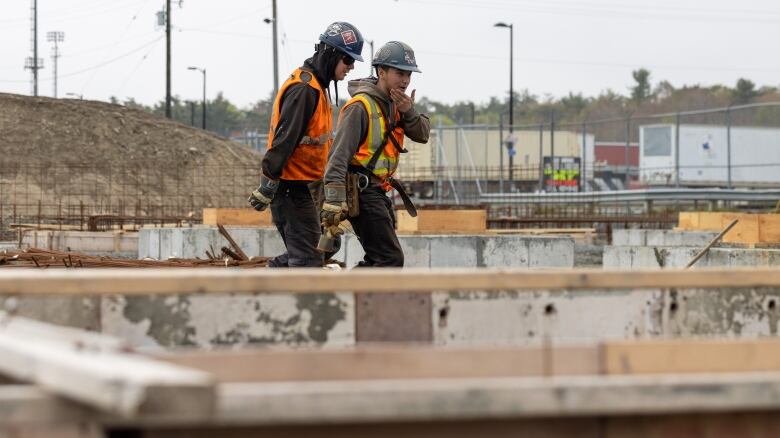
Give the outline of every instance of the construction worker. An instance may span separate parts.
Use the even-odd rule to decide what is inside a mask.
[[[269,261],[269,267],[322,267],[323,257],[316,249],[321,232],[318,209],[309,187],[321,182],[333,138],[333,118],[329,86],[330,82],[343,80],[354,67],[354,61],[363,61],[361,54],[364,40],[357,28],[347,22],[334,22],[319,37],[319,43],[315,45],[315,53],[293,72],[281,87],[274,101],[268,140],[268,149],[262,161],[262,171],[259,188],[249,196],[249,203],[258,211],[265,210],[270,204],[273,220],[285,244],[286,252]],[[336,101],[339,95],[336,87]]]
[[[345,104],[340,113],[337,131],[325,175],[325,200],[321,213],[322,225],[329,229],[337,225],[345,215],[346,181],[351,177],[359,191],[358,200],[359,214],[348,219],[366,254],[358,266],[404,266],[404,255],[395,231],[395,212],[387,192],[395,188],[410,211],[414,208],[400,183],[393,178],[401,153],[406,152],[403,146],[405,136],[416,142],[427,143],[430,131],[430,122],[427,116],[418,113],[414,107],[415,89],[406,95],[412,72],[419,72],[412,48],[402,42],[392,41],[380,48],[371,62],[377,76],[349,82],[348,89],[352,98]]]

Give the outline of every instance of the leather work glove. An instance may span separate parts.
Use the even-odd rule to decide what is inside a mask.
[[[260,182],[260,186],[254,191],[253,191],[248,199],[248,201],[253,208],[258,211],[264,211],[271,203],[277,191],[279,182],[276,180],[271,179],[262,174],[261,173]]]
[[[321,220],[324,228],[334,227],[338,226],[344,216],[347,207],[346,200],[346,187],[342,184],[329,183],[325,185],[325,198],[320,215]]]

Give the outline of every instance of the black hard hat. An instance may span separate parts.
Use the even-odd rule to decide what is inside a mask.
[[[417,65],[413,49],[405,43],[397,41],[391,41],[381,47],[372,60],[372,66],[387,66],[406,71],[421,73]]]
[[[326,45],[333,47],[358,61],[363,61],[361,54],[364,42],[364,40],[358,29],[349,23],[345,22],[334,22],[319,36],[319,40]]]

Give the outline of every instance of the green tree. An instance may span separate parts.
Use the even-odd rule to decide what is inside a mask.
[[[650,71],[641,67],[640,69],[632,71],[632,76],[636,83],[635,87],[631,87],[631,99],[638,104],[646,100],[650,95],[651,86],[649,78],[650,78]]]
[[[735,103],[748,103],[754,98],[758,96],[756,89],[755,83],[747,79],[741,78],[737,81],[733,96]]]

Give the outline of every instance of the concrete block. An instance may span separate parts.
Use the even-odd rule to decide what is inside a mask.
[[[529,264],[529,242],[530,238],[524,236],[508,235],[503,236],[482,236],[478,237],[479,247],[479,267],[527,267]]]
[[[347,237],[346,241],[341,243],[345,246],[345,257],[344,261],[348,269],[357,265],[357,264],[364,259],[365,253],[359,240],[356,235],[350,233]]]
[[[430,267],[431,261],[431,239],[424,236],[405,236],[398,236],[404,255],[404,267],[425,268]]]
[[[172,241],[172,237],[173,233],[178,230],[171,228],[160,228],[159,231],[159,243],[160,247],[159,254],[159,259],[163,260],[167,259],[173,255],[176,251],[173,247]]]
[[[159,260],[161,248],[160,243],[160,236],[159,229],[149,229],[148,242],[148,257],[154,259]]]
[[[203,295],[181,296],[121,296],[105,297],[101,307],[101,322],[104,333],[122,337],[137,346],[150,347],[187,347],[210,348],[239,345],[290,345],[348,346],[354,344],[355,336],[354,303],[353,294],[305,294],[301,295],[269,294],[239,294],[230,296],[211,296]]]
[[[570,342],[593,341],[610,338],[625,339],[661,334],[660,311],[656,316],[652,312],[652,305],[659,295],[659,291],[611,291],[607,293],[591,293],[507,291],[499,295],[480,292],[452,293],[434,293],[433,300],[434,341],[438,345],[537,344],[547,341],[554,342]]]
[[[150,253],[150,246],[149,241],[150,237],[150,233],[149,229],[141,228],[138,233],[138,259],[148,258]]]
[[[267,257],[275,257],[284,253],[286,250],[285,246],[280,234],[276,228],[262,228],[260,241],[261,240],[262,249],[260,255]]]
[[[646,235],[645,230],[629,229],[618,229],[613,231],[612,238],[612,244],[616,246],[644,246],[646,243]]]
[[[236,243],[248,257],[258,256],[261,255],[261,244],[262,238],[260,228],[256,227],[225,227],[228,232]],[[221,246],[230,246],[227,240],[223,238],[223,242]]]
[[[478,241],[482,238],[473,236],[459,236],[449,235],[437,236],[422,236],[420,237],[430,239],[430,267],[434,268],[445,267],[478,267],[477,247]]]
[[[549,267],[559,267],[572,268],[574,265],[574,240],[571,238],[560,238],[534,237],[528,240],[528,265],[530,268]]]

